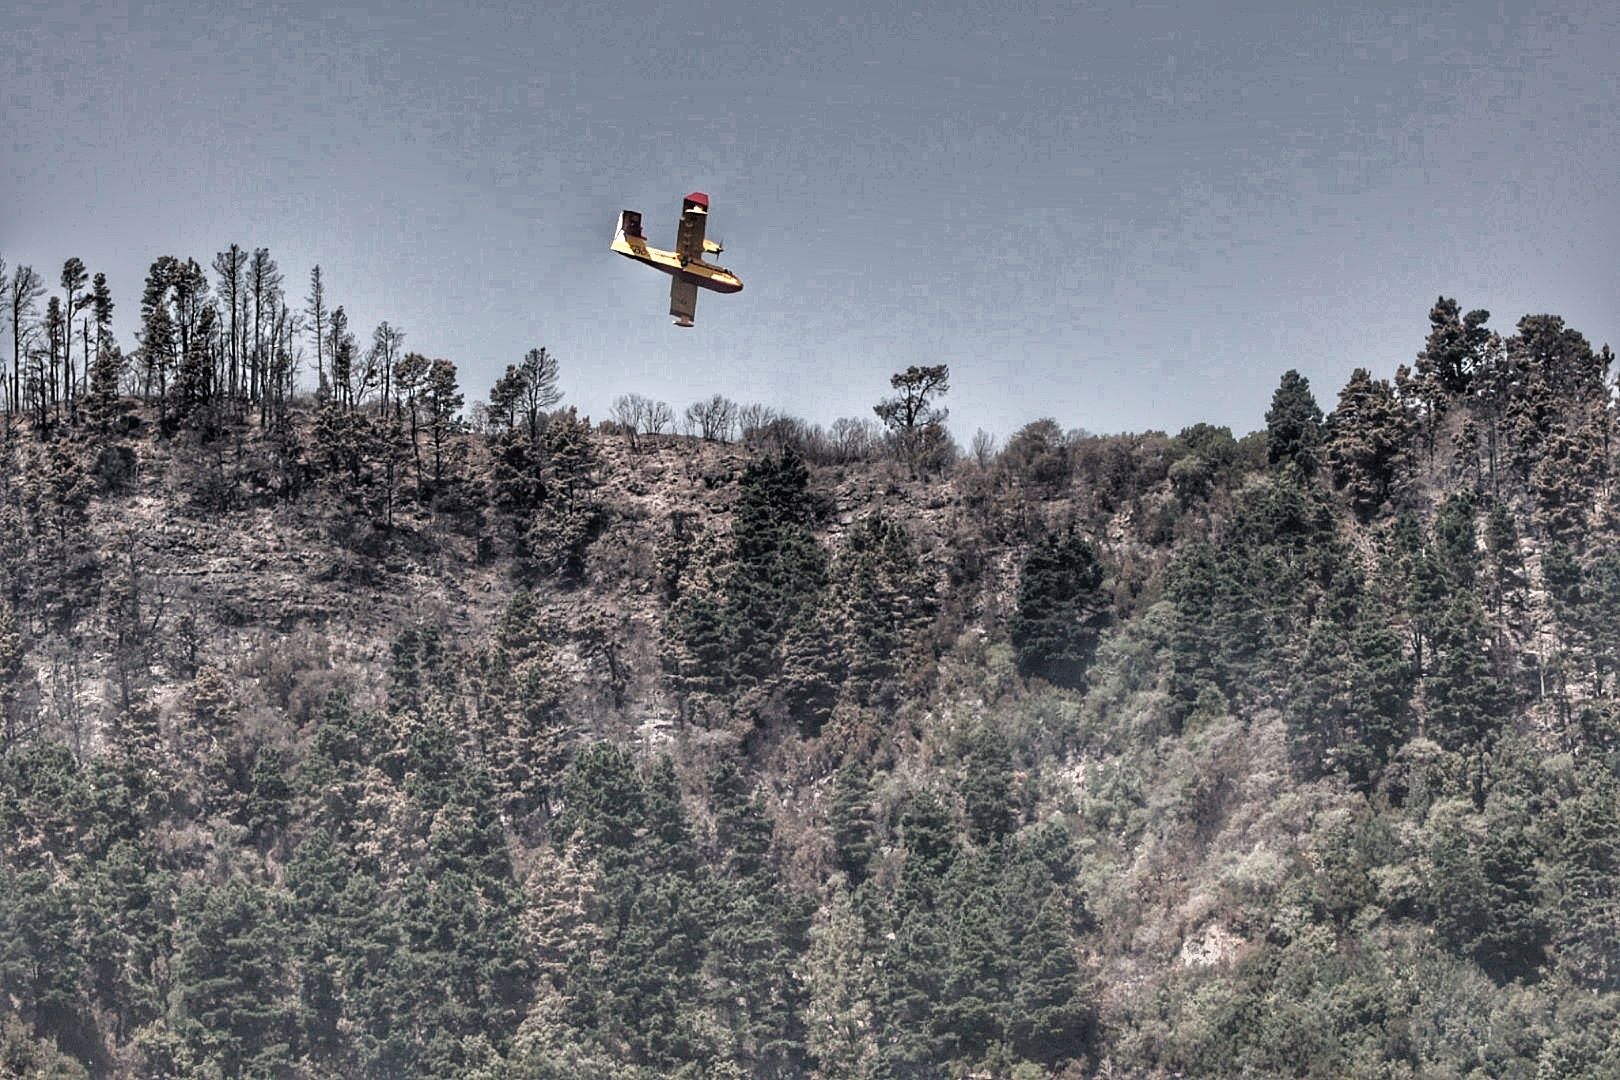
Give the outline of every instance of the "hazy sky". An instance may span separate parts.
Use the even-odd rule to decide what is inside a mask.
[[[1387,375],[1420,348],[1435,295],[1490,309],[1499,329],[1528,312],[1556,312],[1597,342],[1619,341],[1620,7],[1612,3],[882,3],[827,6],[799,2],[439,4],[10,4],[0,15],[0,91],[5,95],[0,258],[36,266],[53,286],[68,255],[109,274],[127,348],[146,265],[162,253],[208,261],[231,242],[268,247],[300,299],[315,262],[363,341],[383,318],[406,330],[407,347],[457,362],[471,401],[531,345],[559,355],[567,400],[598,417],[627,390],[684,405],[716,391],[820,420],[869,413],[893,372],[915,362],[950,364],[952,427],[964,442],[978,426],[1003,436],[1038,416],[1094,431],[1170,429],[1202,419],[1253,430],[1284,369],[1304,371],[1326,410],[1356,365]],[[712,195],[711,231],[747,287],[739,296],[701,295],[694,330],[669,325],[667,279],[606,250],[620,208],[641,209],[653,242],[671,247],[682,194],[698,188]]]

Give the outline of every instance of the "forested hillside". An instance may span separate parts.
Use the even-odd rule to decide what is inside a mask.
[[[464,387],[453,362],[416,355],[386,322],[362,349],[317,274],[296,311],[268,254],[231,247],[206,274],[193,260],[153,263],[134,342],[115,341],[108,287],[71,259],[58,297],[27,267],[3,277],[10,340],[0,457],[0,1075],[275,1077],[1595,1077],[1620,1075],[1620,508],[1611,355],[1550,315],[1502,328],[1444,298],[1413,329],[1414,365],[1352,373],[1336,397],[1282,372],[1261,431],[1091,436],[1050,418],[959,448],[946,432],[947,366],[874,376],[872,415],[822,427],[716,396],[679,410],[626,392],[607,419],[566,407],[567,359],[535,348],[491,387]]]

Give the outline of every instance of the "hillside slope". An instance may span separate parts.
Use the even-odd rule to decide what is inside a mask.
[[[641,433],[555,411],[534,426],[446,427],[429,449],[394,417],[328,400],[258,422],[207,409],[179,418],[133,401],[39,431],[16,423],[0,451],[0,1015],[0,1072],[30,1075],[697,1077],[1180,1076],[1576,1077],[1620,1074],[1620,573],[1609,356],[1547,316],[1488,337],[1442,301],[1417,368],[1385,381],[1358,370],[1325,416],[1302,378],[1283,377],[1262,431],[1240,440],[1221,428],[1094,438],[1042,420],[968,457],[938,443],[843,448],[781,417],[737,443]]]

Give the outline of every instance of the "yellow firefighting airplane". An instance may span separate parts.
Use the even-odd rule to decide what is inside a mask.
[[[694,192],[685,197],[675,251],[651,248],[643,237],[640,212],[622,210],[611,250],[671,275],[670,311],[676,326],[689,327],[693,325],[698,287],[722,293],[735,293],[742,289],[743,283],[727,269],[705,261],[704,255],[719,254],[723,249],[720,244],[705,238],[709,199],[705,193]]]

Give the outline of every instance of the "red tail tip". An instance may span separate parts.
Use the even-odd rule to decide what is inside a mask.
[[[706,193],[700,192],[693,192],[686,196],[686,202],[701,205],[706,211],[709,206],[709,198]]]

